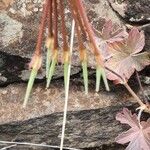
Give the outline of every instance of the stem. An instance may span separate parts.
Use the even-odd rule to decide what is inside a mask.
[[[68,81],[67,79],[66,84],[65,99],[64,111],[63,118],[62,132],[61,139],[60,150],[64,149],[63,148],[65,133],[65,129],[67,116],[67,112],[68,102],[69,87],[70,75],[71,67],[71,63],[70,61],[68,68],[68,79],[67,77]],[[72,24],[71,38],[70,45],[70,56],[72,53],[73,49],[74,35],[75,23],[73,19]]]
[[[79,22],[77,16],[77,12],[75,15],[75,11],[71,11],[73,17],[76,23],[76,30],[78,42],[80,55],[80,60],[82,65],[83,75],[84,83],[85,93],[87,96],[88,92],[88,77],[87,62],[87,56],[85,48],[83,44],[83,42],[81,34],[81,27],[79,26]],[[73,10],[73,7],[71,6],[71,2],[70,5],[71,10]]]
[[[126,79],[122,78],[122,76],[121,76],[117,73],[109,68],[105,66],[105,69],[112,73],[118,77],[119,77],[124,84],[125,80]]]
[[[47,69],[48,73],[47,74],[47,81],[46,88],[48,88],[50,84],[52,77],[54,73],[56,64],[57,64],[58,50],[58,23],[57,25],[58,21],[58,16],[57,5],[57,1],[55,0],[53,2],[53,7],[54,5],[53,9],[54,17],[53,21],[54,31],[54,44],[52,58],[53,56],[52,60],[51,65],[49,69]]]
[[[48,37],[52,38],[51,37],[53,36],[52,25],[52,8],[53,10],[52,4],[52,0],[49,0],[49,8],[47,22],[48,20]]]
[[[123,79],[120,75],[109,68],[107,67],[105,67],[108,71],[114,74],[121,79],[122,83],[126,88],[129,92],[135,99],[139,104],[141,106],[145,105],[135,93],[128,84],[129,83],[126,83],[125,79]]]
[[[54,2],[54,6],[53,10],[54,14],[54,21],[53,19],[54,25],[53,23],[54,27],[54,50],[57,50],[58,46],[58,26],[57,21],[58,23],[58,18],[57,5],[57,1],[56,0],[52,1]]]
[[[85,8],[83,7],[82,0],[78,0],[80,1],[75,1],[76,5],[76,6],[78,9],[80,13],[82,20],[83,18],[84,25],[86,28],[86,30],[88,34],[89,38],[93,45],[93,49],[92,49],[94,53],[95,56],[99,58],[100,59],[96,59],[96,60],[98,64],[98,65],[102,65],[103,67],[103,62],[98,48],[96,42],[95,38],[94,37],[95,35],[90,24],[86,14]]]
[[[63,54],[64,70],[64,80],[65,92],[67,92],[67,84],[68,74],[69,68],[70,58],[70,54],[67,42],[67,34],[65,22],[65,19],[64,12],[65,14],[64,9],[64,2],[61,0],[59,2],[60,9],[61,25],[61,29],[63,41]]]
[[[81,17],[80,16],[78,8],[77,9],[76,4],[74,0],[72,1],[73,0],[68,0],[68,4],[71,11],[72,16],[74,19],[77,25],[78,22],[78,26],[79,25],[81,29],[83,34],[84,34],[84,37],[86,37],[86,33],[87,35],[86,30],[86,29],[83,22]]]
[[[53,5],[52,0],[49,0],[49,6],[47,19],[48,25],[48,37],[46,43],[47,41],[46,45],[47,49],[46,64],[46,78],[48,78],[48,76],[51,60],[51,52],[53,48],[53,43],[54,45],[53,40],[54,40],[53,37],[53,32],[52,27],[53,29],[52,24],[52,20],[53,16],[52,18],[53,12],[53,8],[52,3]]]
[[[77,22],[76,25],[77,23],[76,30],[78,41],[80,54],[80,58],[81,62],[83,61],[87,61],[85,48],[83,44],[83,43],[81,35],[81,31],[79,26]]]
[[[60,8],[61,24],[61,29],[63,41],[63,49],[64,51],[68,51],[67,37],[67,34],[65,22],[65,19],[64,12],[65,14],[64,9],[64,4],[62,0],[59,0],[59,1],[60,6],[59,4]]]
[[[37,42],[35,53],[38,55],[42,54],[41,53],[42,40],[43,34],[44,36],[44,31],[46,23],[47,12],[48,10],[49,4],[49,0],[46,0],[46,3],[44,5],[42,19],[41,17],[41,22],[39,28],[39,32]]]
[[[123,84],[130,93],[136,100],[139,104],[141,106],[145,104],[140,100],[140,99],[131,88],[128,84],[129,83],[125,83]]]

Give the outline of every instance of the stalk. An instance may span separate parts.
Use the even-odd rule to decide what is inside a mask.
[[[63,55],[64,71],[64,80],[65,92],[67,89],[67,81],[69,77],[68,76],[69,67],[70,59],[70,55],[69,48],[67,42],[67,34],[65,22],[65,18],[64,13],[65,15],[64,6],[64,2],[63,4],[62,0],[59,1],[60,10],[61,24],[61,29],[63,41]]]
[[[36,47],[35,52],[37,55],[41,54],[42,40],[44,34],[44,30],[46,25],[46,20],[49,4],[49,0],[46,0],[46,3],[44,4],[43,13],[41,20],[41,22],[39,28],[39,32],[38,36],[37,43]]]
[[[80,56],[80,60],[82,65],[83,75],[84,83],[85,93],[87,96],[88,92],[88,76],[87,61],[87,55],[86,50],[82,42],[81,34],[80,33],[79,26],[76,26],[77,35],[79,47]]]
[[[50,84],[52,77],[54,73],[57,62],[58,54],[58,23],[57,25],[58,18],[57,5],[57,1],[55,0],[53,2],[53,7],[54,5],[53,9],[54,17],[53,23],[54,22],[53,26],[54,28],[54,46],[53,51],[51,64],[49,70],[47,77],[47,81],[46,88],[48,88]]]
[[[120,78],[122,82],[120,83],[123,84],[125,86],[128,91],[134,98],[140,106],[138,109],[142,109],[145,110],[145,111],[150,113],[149,104],[148,106],[142,102],[142,101],[131,88],[125,80],[125,79],[120,76],[120,75],[109,68],[107,67],[105,67],[107,70],[115,75],[119,78]]]
[[[80,13],[76,5],[76,2],[71,0],[68,0],[68,4],[71,11],[72,17],[77,20],[74,21],[78,23],[78,27],[79,25],[84,36],[85,38],[87,36],[88,37],[86,30],[86,27],[84,25],[83,20],[80,16]]]
[[[72,11],[71,12],[72,15],[76,23],[76,30],[78,42],[79,47],[80,59],[82,67],[83,73],[84,84],[85,92],[86,96],[88,93],[88,77],[87,62],[87,56],[85,46],[84,48],[81,32],[81,26],[83,27],[83,26],[82,22],[77,18],[80,18],[77,11],[78,11],[76,8],[76,6],[70,3],[69,2],[69,6]],[[81,25],[80,27],[79,24]]]
[[[50,66],[51,60],[51,54],[53,47],[54,41],[52,27],[52,8],[53,10],[52,5],[52,0],[49,0],[49,6],[47,18],[48,26],[48,37],[46,43],[47,52],[46,57],[46,78],[48,78],[48,74]]]
[[[31,92],[34,82],[35,79],[39,69],[40,68],[42,63],[41,48],[42,44],[42,40],[44,33],[45,26],[46,24],[46,20],[47,12],[49,5],[49,0],[47,0],[45,4],[44,3],[43,14],[41,20],[41,22],[39,28],[39,32],[37,42],[36,48],[34,54],[30,63],[30,68],[32,68],[32,69],[28,83],[26,92],[23,104],[24,109],[26,106]]]
[[[99,73],[101,73],[101,75],[104,81],[106,89],[109,90],[109,86],[107,81],[106,83],[107,78],[106,80],[106,75],[105,73],[103,61],[101,55],[99,51],[99,48],[97,46],[96,41],[94,37],[95,35],[90,24],[86,14],[85,8],[83,6],[82,1],[74,1],[75,4],[78,9],[79,13],[80,13],[80,17],[82,18],[84,25],[86,29],[86,31],[93,46],[93,48],[92,49],[96,59],[97,65],[96,70],[98,71],[95,71],[99,74],[96,75],[96,81],[97,85],[100,84]],[[99,72],[99,68],[101,68],[100,70],[103,72]]]
[[[52,38],[51,37],[53,36],[52,25],[53,25],[52,22],[52,18],[53,10],[52,12],[53,8],[52,6],[54,6],[52,4],[53,0],[49,0],[49,4],[48,15],[47,19],[48,25],[48,37]]]
[[[68,69],[69,67],[68,72],[68,78],[66,84],[66,88],[67,88],[65,92],[65,101],[64,110],[63,119],[62,132],[61,139],[60,150],[64,149],[63,148],[64,142],[65,133],[65,129],[67,117],[67,112],[68,102],[69,96],[68,98],[69,94],[69,90],[70,76],[71,67],[71,63],[70,62]],[[74,37],[75,23],[73,19],[72,26],[71,36],[70,45],[70,54],[72,54],[73,47]]]
[[[48,38],[46,42],[47,53],[46,56],[46,78],[48,78],[48,75],[51,62],[51,54],[54,47],[54,38],[52,37],[50,38]]]

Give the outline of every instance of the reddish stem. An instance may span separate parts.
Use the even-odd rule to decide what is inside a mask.
[[[49,4],[48,15],[47,19],[48,23],[48,37],[52,37],[53,36],[52,25],[52,11],[53,7],[52,6],[52,1],[54,0],[49,0]]]
[[[80,13],[81,18],[83,19],[84,25],[86,27],[86,31],[88,34],[90,40],[93,45],[93,49],[92,49],[95,56],[96,56],[96,60],[98,64],[99,65],[103,65],[103,63],[99,50],[97,46],[96,41],[94,37],[95,35],[93,31],[89,21],[87,17],[85,8],[83,7],[82,0],[78,0],[80,1],[73,1],[76,3],[76,7],[77,7]]]
[[[79,25],[79,22],[76,10],[75,9],[71,3],[69,3],[69,5],[71,12],[72,16],[74,19],[76,23],[76,29],[79,46],[79,49],[84,49],[84,45],[83,44],[81,34],[81,29]],[[75,14],[75,12],[76,12],[76,13]]]
[[[86,30],[86,29],[83,22],[81,17],[80,16],[78,9],[76,6],[76,5],[75,1],[67,0],[70,2],[68,3],[73,19],[74,17],[75,22],[78,22],[78,24],[80,27],[82,31],[82,32],[85,36],[86,38],[86,33],[87,35]]]
[[[62,0],[59,0],[59,2],[60,6],[59,4],[60,9],[61,23],[61,29],[63,41],[63,49],[64,51],[68,51],[67,37],[67,34],[65,22],[65,18],[64,13],[65,15],[64,6],[64,2],[63,4]]]
[[[42,39],[44,34],[44,30],[46,25],[46,21],[47,13],[49,5],[49,0],[46,0],[46,3],[44,4],[43,11],[41,21],[39,28],[39,32],[37,42],[35,53],[36,55],[40,55],[41,53]]]
[[[58,47],[58,23],[57,25],[58,21],[58,17],[57,6],[57,0],[53,0],[54,4],[53,7],[54,5],[53,10],[54,14],[54,18],[53,23],[54,21],[53,25],[54,31],[54,49],[55,51]]]

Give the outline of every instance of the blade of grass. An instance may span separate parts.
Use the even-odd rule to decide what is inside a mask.
[[[32,69],[28,83],[26,92],[23,104],[24,109],[25,108],[27,104],[31,91],[34,83],[34,81],[36,77],[38,70],[34,69]]]
[[[68,68],[68,72],[66,84],[65,97],[65,101],[64,110],[63,119],[62,130],[61,141],[60,146],[60,150],[64,149],[63,148],[64,142],[65,133],[65,130],[67,115],[68,99],[69,94],[69,90],[70,76],[71,67],[71,63],[70,61]],[[72,24],[71,36],[70,45],[70,55],[72,54],[73,48],[74,37],[75,29],[75,22],[73,19]]]

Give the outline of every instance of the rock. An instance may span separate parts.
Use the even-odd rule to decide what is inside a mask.
[[[116,150],[119,146],[119,150],[123,150],[124,146],[117,145],[115,142],[115,137],[127,128],[127,126],[123,127],[118,121],[115,120],[116,113],[122,110],[121,105],[114,105],[116,106],[107,107],[99,109],[92,110],[74,111],[68,112],[67,119],[65,134],[65,138],[64,145],[65,147],[76,148],[80,148],[85,149],[92,148],[92,150],[96,150],[97,147],[100,150]],[[55,113],[53,114],[21,122],[14,122],[6,124],[0,125],[0,137],[1,141],[12,141],[38,143],[43,143],[51,145],[59,146],[60,142],[62,122],[63,113]],[[14,148],[10,148],[13,150],[19,150],[23,148],[30,149],[30,148],[22,146],[17,146]],[[125,106],[131,109],[134,108],[129,105]],[[40,150],[43,148],[39,148]]]
[[[15,121],[20,121],[27,120],[33,118],[39,117],[57,112],[63,112],[65,96],[64,83],[63,79],[56,79],[58,80],[53,80],[49,89],[45,89],[45,82],[34,85],[26,108],[24,110],[22,107],[26,89],[26,84],[21,83],[8,85],[7,87],[0,88],[0,116],[1,114],[0,121],[1,124],[7,123]],[[126,103],[131,101],[133,104],[136,102],[134,99],[124,87],[120,85],[114,85],[110,83],[110,87],[111,91],[109,92],[105,91],[104,84],[101,85],[100,92],[96,93],[95,90],[95,79],[92,73],[89,77],[89,91],[88,95],[84,95],[84,87],[81,73],[76,76],[72,76],[70,82],[69,96],[68,107],[68,111],[75,111],[95,109],[113,106],[117,104],[122,104],[122,107]],[[131,86],[138,96],[143,99],[142,93],[136,79],[129,82]],[[142,83],[144,86],[144,92],[146,95],[150,95],[149,85],[146,85]],[[141,73],[140,78],[144,77]]]
[[[144,49],[150,52],[150,24],[147,24],[142,26],[141,25],[141,29],[144,31],[145,35],[145,48]]]
[[[4,52],[0,52],[0,86],[5,86],[11,83],[23,81],[27,81],[29,78],[30,74],[30,70],[28,68],[29,58],[24,58],[17,55],[18,56],[8,54]],[[56,79],[61,78],[63,75],[63,67],[62,65],[58,65],[56,68],[56,70],[53,78]],[[45,79],[45,68],[43,67],[39,72],[36,78],[37,80],[41,80]],[[78,67],[75,66],[71,68],[71,76],[79,73],[81,69],[82,68]]]
[[[115,11],[124,19],[128,22],[133,23],[138,23],[142,24],[150,22],[150,16],[149,12],[150,8],[149,2],[150,4],[150,0],[108,0],[114,10]]]
[[[43,1],[34,1],[14,0],[13,4],[12,4],[7,8],[7,12],[6,10],[1,11],[0,20],[2,38],[4,39],[0,42],[1,50],[1,51],[9,53],[14,55],[18,55],[22,57],[32,58],[31,57],[34,50],[37,38],[39,23],[40,15],[41,17],[42,5]],[[90,19],[92,23],[95,27],[100,26],[103,22],[101,23],[103,17],[103,20],[106,16],[108,19],[112,19],[113,21],[118,23],[121,24],[121,22],[117,17],[108,4],[108,2],[104,0],[105,1],[99,1],[95,2],[87,1],[86,2],[87,11],[89,18],[93,18],[92,20]],[[66,11],[66,15],[68,20],[67,23],[68,30],[70,30],[71,26],[70,22],[71,20],[70,16],[70,12]],[[14,30],[14,26],[15,28],[15,34],[14,32],[8,33],[14,35],[5,35],[9,28],[9,31]],[[7,40],[9,36],[10,40]],[[14,39],[16,40],[11,40]]]
[[[8,55],[7,53],[1,52],[0,53],[0,86],[3,86],[11,83],[18,82],[22,80],[20,76],[22,71],[26,69],[28,68],[24,65],[30,60],[24,58],[24,60],[22,57],[18,56]]]
[[[20,72],[14,69],[15,74],[9,75],[11,74],[5,75],[10,71],[6,70],[7,64],[3,69],[3,74],[0,79],[2,83],[16,82],[14,81],[27,80],[29,77],[29,73],[27,65],[34,51],[37,39],[38,30],[40,17],[41,15],[43,1],[39,0],[38,1],[34,1],[16,0],[12,1],[4,1],[0,2],[0,6],[2,5],[4,9],[1,9],[0,18],[0,36],[2,37],[0,41],[0,51],[5,52],[7,56],[6,58],[11,57],[14,62],[12,65],[16,65]],[[88,16],[93,26],[96,30],[101,30],[104,22],[104,18],[112,19],[113,21],[119,23],[117,24],[122,24],[120,20],[112,10],[109,5],[107,1],[103,0],[104,1],[91,1],[89,0],[85,2]],[[72,74],[78,73],[81,69],[75,66],[81,66],[79,60],[77,47],[76,45],[72,58],[72,66],[73,66],[72,70]],[[67,21],[66,25],[69,32],[71,28],[71,23],[70,12],[66,10]],[[45,79],[45,62],[43,66],[37,79]],[[89,66],[91,67],[95,66],[94,58],[89,51]],[[55,74],[56,78],[63,76],[62,71],[58,69]],[[19,57],[20,62],[15,63],[14,55]],[[45,51],[42,47],[43,53],[43,62],[45,61]],[[45,39],[43,39],[43,48],[44,46]],[[60,42],[61,42],[60,34],[59,36]],[[3,52],[2,56],[6,55]],[[6,62],[7,60],[2,59]],[[61,66],[57,68],[62,68]]]

